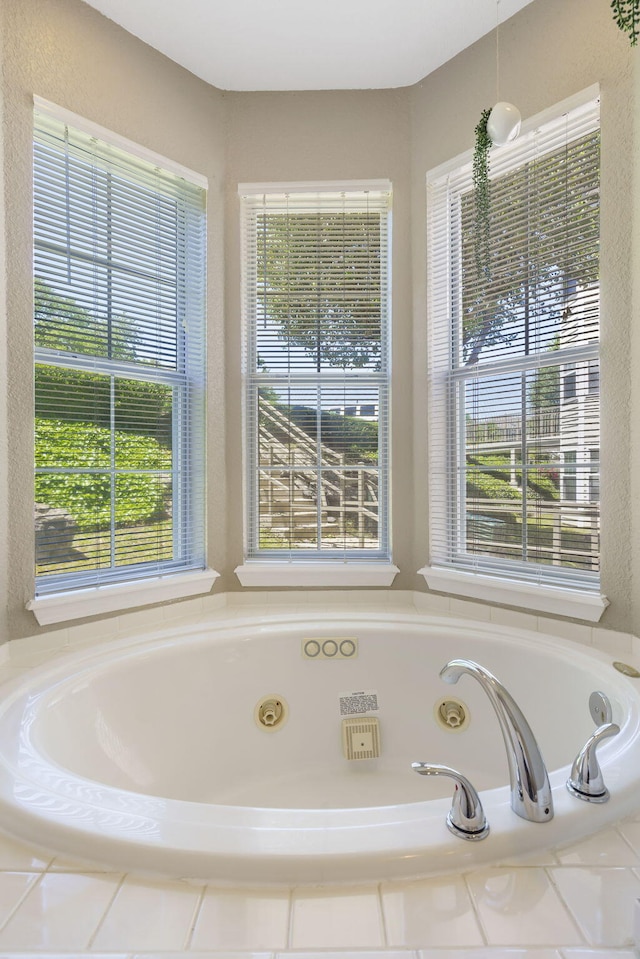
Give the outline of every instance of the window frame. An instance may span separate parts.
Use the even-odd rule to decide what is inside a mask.
[[[106,573],[100,569],[52,573],[35,577],[35,597],[26,605],[41,623],[53,623],[89,615],[208,592],[219,574],[207,567],[204,531],[205,501],[205,388],[206,364],[203,353],[206,340],[206,178],[44,99],[34,96],[34,144],[39,137],[38,124],[59,124],[74,130],[81,137],[100,141],[96,149],[110,151],[140,171],[149,170],[149,184],[154,170],[174,181],[178,221],[191,217],[195,227],[185,227],[176,234],[176,300],[183,305],[188,293],[190,299],[188,319],[197,324],[198,358],[194,363],[195,350],[184,346],[185,334],[179,321],[176,330],[176,369],[94,354],[34,345],[34,364],[44,364],[75,371],[105,375],[105,382],[115,383],[120,378],[162,384],[172,389],[172,434],[175,452],[170,466],[160,470],[181,479],[172,490],[173,515],[183,532],[173,531],[173,558],[118,566],[113,559]],[[200,250],[197,256],[197,280],[192,271],[182,277],[177,265],[180,260],[188,271],[189,258],[184,253],[185,245],[199,235]],[[199,207],[181,188],[181,180],[194,197],[200,195]],[[176,537],[182,541],[182,554],[176,556]],[[113,460],[107,472],[117,474]],[[42,244],[34,232],[34,245]]]
[[[398,571],[391,561],[390,498],[390,401],[391,257],[391,183],[386,180],[370,181],[342,181],[242,184],[238,188],[241,205],[242,242],[241,266],[242,270],[244,473],[244,563],[235,570],[243,586],[275,586],[286,585],[309,586],[389,586]],[[384,308],[381,313],[381,371],[363,373],[334,371],[271,373],[260,372],[257,358],[256,331],[258,321],[255,290],[251,281],[256,274],[257,252],[253,225],[261,199],[277,203],[290,197],[294,210],[296,202],[311,203],[311,198],[321,196],[370,193],[390,195],[381,225],[386,231],[384,268],[382,278]],[[379,548],[329,549],[259,548],[259,471],[257,433],[257,398],[260,387],[306,387],[320,392],[323,388],[344,384],[347,378],[351,386],[360,383],[377,389],[379,452]],[[321,212],[322,207],[310,205],[309,213]]]
[[[427,176],[428,258],[429,281],[428,288],[429,352],[430,562],[419,571],[431,588],[460,595],[597,621],[609,602],[600,592],[599,576],[587,574],[573,578],[563,573],[554,583],[551,576],[538,580],[532,566],[516,572],[514,561],[458,562],[458,543],[464,524],[450,520],[445,524],[449,534],[433,532],[441,516],[456,517],[467,494],[454,488],[464,480],[457,480],[459,453],[454,447],[461,442],[466,453],[463,428],[452,425],[452,412],[456,406],[454,394],[468,375],[455,361],[460,333],[455,318],[454,300],[458,295],[452,267],[454,254],[449,250],[449,237],[456,232],[451,225],[455,212],[444,227],[442,213],[434,212],[434,197],[449,176],[457,182],[470,176],[470,156],[468,152],[431,171]],[[588,115],[591,104],[599,98],[599,89],[596,85],[523,123],[522,137],[574,111]],[[587,344],[580,347],[562,349],[565,364],[575,361],[580,368],[598,357],[597,345]],[[497,174],[519,168],[510,158],[507,148],[492,154],[492,170]],[[525,370],[528,364],[509,360],[507,356],[502,361],[489,359],[482,364],[482,377],[490,374],[491,368]],[[435,243],[441,257],[443,245],[447,250],[445,269],[435,266]],[[563,366],[555,362],[559,373],[560,389],[564,390]],[[448,333],[442,324],[446,302]],[[448,350],[450,358],[445,368],[441,358]],[[442,535],[448,535],[446,553],[441,541]],[[449,440],[455,433],[459,438],[450,446]]]

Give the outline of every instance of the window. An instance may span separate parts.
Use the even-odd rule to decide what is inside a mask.
[[[599,333],[599,132],[597,100],[592,100],[531,126],[515,143],[491,151],[490,229],[486,270],[477,266],[475,216],[471,163],[463,163],[429,177],[430,373],[430,442],[431,550],[430,569],[482,574],[496,579],[591,592],[599,590],[599,517],[597,463],[599,411],[598,339]]]
[[[246,560],[274,562],[389,561],[390,545],[388,514],[389,383],[389,272],[390,184],[377,182],[361,188],[335,184],[290,187],[242,186],[245,347],[245,415],[247,479],[246,506]]]
[[[37,110],[35,118],[34,163],[35,325],[35,410],[36,594],[40,597],[73,589],[134,581],[171,572],[204,570],[204,373],[205,193],[202,182],[195,182],[83,129],[69,125],[59,114]]]

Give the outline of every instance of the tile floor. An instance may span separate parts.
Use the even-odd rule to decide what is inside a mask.
[[[73,862],[52,858],[0,835],[0,959],[34,956],[105,959],[274,959],[281,956],[295,959],[504,959],[632,959],[632,929],[635,900],[640,898],[640,812],[636,817],[577,844],[459,876],[354,887],[300,887],[289,890],[260,888],[236,890],[176,881],[151,880],[96,871],[87,872]]]

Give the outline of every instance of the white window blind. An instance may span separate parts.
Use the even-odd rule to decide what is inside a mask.
[[[34,131],[35,411],[36,590],[38,595],[204,567],[204,515],[205,193],[202,187],[38,109]]]
[[[470,158],[447,173],[429,178],[429,372],[431,565],[586,590],[599,589],[599,103],[592,100],[529,130],[514,143],[491,151],[490,224],[486,248],[478,245]]]
[[[390,186],[387,182],[353,187],[331,184],[288,189],[240,187],[242,197],[246,395],[245,399],[247,560],[389,560],[390,545],[388,512],[390,248]]]

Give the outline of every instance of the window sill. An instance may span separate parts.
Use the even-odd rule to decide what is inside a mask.
[[[214,569],[174,574],[123,584],[106,585],[92,588],[53,594],[34,599],[27,603],[27,609],[33,612],[40,625],[46,625],[178,599],[209,592],[215,580],[219,575]]]
[[[423,575],[430,589],[484,601],[519,607],[525,609],[584,620],[590,622],[598,622],[609,603],[606,596],[550,586],[529,584],[513,580],[499,579],[479,574],[426,566],[417,572]]]
[[[236,568],[235,572],[243,587],[386,587],[392,584],[399,569],[391,564],[357,563],[283,563],[249,562]]]

